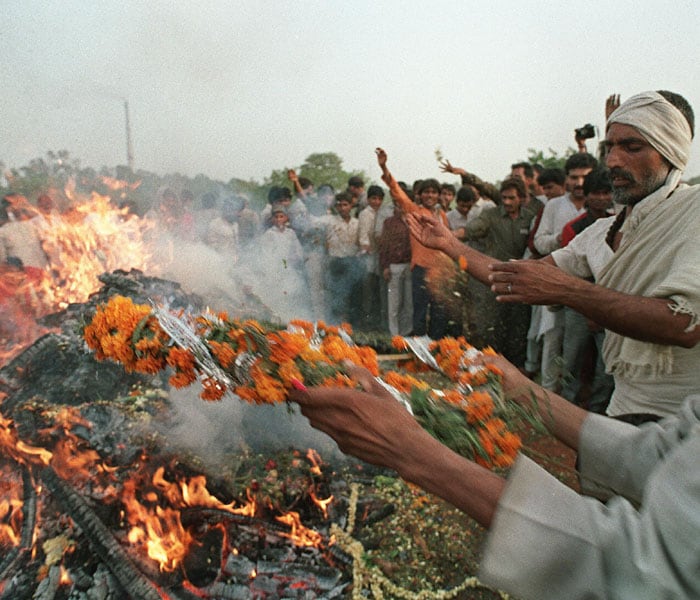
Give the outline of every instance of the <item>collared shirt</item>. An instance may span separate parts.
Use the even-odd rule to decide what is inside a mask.
[[[334,257],[345,257],[356,256],[359,252],[359,221],[355,216],[346,221],[337,215],[320,216],[318,220],[326,224],[326,244],[329,256]]]
[[[373,254],[376,250],[375,235],[375,224],[377,216],[377,212],[373,207],[369,205],[359,213],[358,220],[358,235],[360,247]]]
[[[402,264],[409,263],[411,259],[411,250],[410,233],[408,227],[401,217],[395,215],[385,220],[382,232],[378,240],[378,244],[379,264],[382,270],[388,268],[390,264]]]
[[[577,208],[571,199],[569,192],[561,196],[551,199],[544,207],[539,225],[534,237],[534,246],[541,255],[547,255],[560,247],[561,234],[565,225],[570,221],[574,219],[585,211],[585,207]]]
[[[499,260],[517,259],[521,258],[527,245],[530,222],[534,215],[528,208],[521,208],[516,218],[512,219],[503,206],[497,208],[485,210],[479,217],[467,224],[465,231],[467,240],[486,238],[486,253]]]

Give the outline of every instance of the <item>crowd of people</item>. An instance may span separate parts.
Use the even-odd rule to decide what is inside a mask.
[[[491,359],[503,371],[505,391],[538,410],[554,435],[577,452],[583,497],[563,485],[525,457],[519,458],[507,481],[447,449],[423,430],[368,373],[353,369],[365,391],[332,388],[298,389],[292,395],[312,424],[336,438],[341,449],[367,461],[396,469],[403,477],[448,500],[491,529],[481,573],[486,582],[524,598],[700,598],[700,468],[700,326],[700,187],[681,183],[694,133],[694,111],[681,95],[663,91],[638,94],[623,103],[614,95],[607,99],[604,161],[586,151],[587,129],[576,130],[577,150],[560,170],[518,161],[498,186],[444,160],[441,171],[459,177],[459,186],[428,177],[407,185],[393,177],[385,150],[376,149],[378,166],[388,190],[353,177],[342,192],[288,172],[289,185],[271,187],[265,209],[255,212],[243,196],[203,196],[199,209],[191,192],[163,189],[148,216],[172,240],[205,244],[230,264],[253,264],[252,278],[266,278],[269,302],[282,295],[292,317],[305,317],[403,336],[465,336],[474,346],[490,346],[502,355]],[[16,196],[5,197],[0,215],[0,261],[2,269],[21,269],[30,276],[46,271],[52,259],[39,233],[55,218],[51,197],[42,194],[32,212]]]
[[[688,102],[680,95],[662,91],[637,94],[620,105],[618,96],[609,97],[605,143],[607,175],[589,171],[596,167],[585,155],[573,157],[561,185],[570,185],[566,195],[547,200],[534,225],[520,232],[529,251],[528,259],[498,260],[459,240],[438,215],[412,211],[407,220],[411,236],[419,243],[466,263],[471,276],[487,285],[499,304],[534,306],[528,343],[543,337],[540,359],[544,364],[549,346],[558,338],[567,347],[569,360],[578,358],[568,325],[591,335],[605,331],[600,355],[615,387],[605,416],[588,411],[534,381],[502,356],[482,358],[501,369],[506,394],[537,411],[554,436],[576,452],[581,492],[577,493],[522,454],[506,478],[452,452],[423,429],[366,370],[352,369],[363,390],[297,386],[292,396],[312,425],[333,437],[343,451],[371,463],[392,468],[403,477],[457,506],[490,530],[479,572],[482,581],[523,599],[688,599],[700,597],[700,368],[700,243],[700,187],[681,183],[694,134],[694,114]],[[607,217],[609,185],[618,211]],[[508,226],[506,203],[502,192],[499,210]],[[395,188],[393,179],[384,164],[385,181]]]

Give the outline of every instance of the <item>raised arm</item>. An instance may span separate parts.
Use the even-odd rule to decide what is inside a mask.
[[[287,174],[289,180],[293,183],[296,193],[305,201],[307,200],[307,196],[305,192],[301,186],[298,176],[294,169],[288,169]]]
[[[389,170],[387,164],[388,156],[385,150],[378,147],[375,151],[377,158],[378,164],[382,172],[382,179],[388,187],[391,196],[406,214],[416,211],[417,207],[400,186]]]

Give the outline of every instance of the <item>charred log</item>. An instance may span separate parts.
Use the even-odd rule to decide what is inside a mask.
[[[22,562],[31,552],[33,538],[36,520],[37,496],[35,488],[29,470],[22,465],[23,496],[22,517],[22,529],[20,539],[20,544],[9,552],[0,563],[0,581],[4,580],[14,572]]]
[[[129,597],[140,600],[163,600],[161,595],[151,581],[140,572],[106,526],[85,501],[74,489],[60,478],[51,467],[45,467],[39,471],[39,477],[54,497],[82,530],[92,549],[117,580]]]

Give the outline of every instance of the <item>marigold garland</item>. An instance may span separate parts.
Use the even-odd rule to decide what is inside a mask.
[[[179,389],[200,380],[202,386],[201,399],[219,401],[228,391],[251,403],[280,403],[287,400],[289,391],[299,384],[354,387],[356,383],[347,374],[342,363],[347,360],[366,368],[377,378],[381,371],[373,348],[354,345],[350,338],[351,328],[293,320],[286,330],[266,330],[256,321],[231,318],[225,313],[207,313],[192,317],[167,313],[180,329],[184,328],[190,342],[185,342],[165,323],[164,310],[136,304],[129,298],[114,295],[105,305],[98,306],[92,321],[84,328],[84,338],[99,360],[111,359],[122,364],[126,370],[150,374],[171,368],[170,385]],[[503,400],[499,370],[476,360],[482,354],[460,337],[430,343],[429,349],[439,369],[456,384],[456,388],[444,391],[434,390],[426,383],[405,372],[389,371],[382,373],[382,380],[407,402],[421,425],[454,450],[484,465],[502,467],[511,464],[521,444],[520,439],[512,430],[513,423],[523,417],[522,410]],[[407,370],[418,372],[427,368],[423,361],[414,359],[405,363]],[[409,340],[397,337],[391,341],[401,352],[410,348]]]

